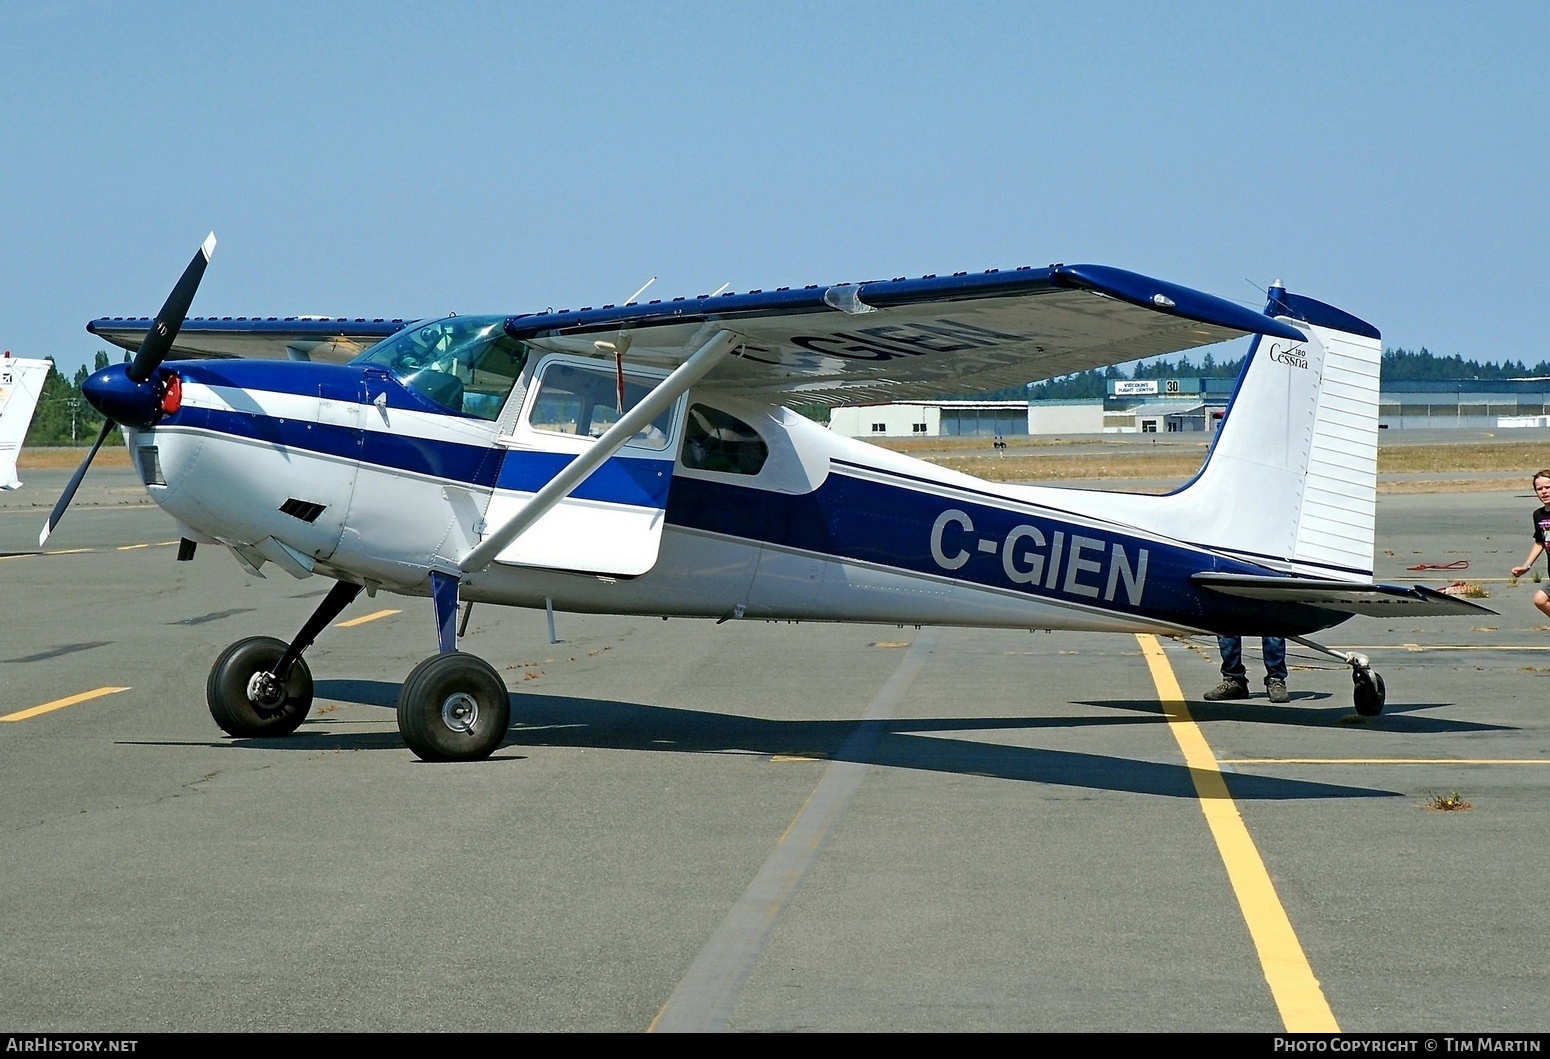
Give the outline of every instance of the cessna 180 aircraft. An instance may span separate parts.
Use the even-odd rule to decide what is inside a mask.
[[[246,637],[216,657],[206,687],[214,721],[235,737],[288,735],[307,717],[314,686],[303,652],[362,590],[430,597],[440,650],[408,673],[396,710],[407,746],[425,760],[477,760],[508,737],[510,693],[493,666],[456,648],[459,605],[473,602],[620,614],[1154,633],[1285,635],[1350,664],[1358,712],[1380,713],[1386,688],[1365,657],[1325,648],[1304,637],[1358,615],[1477,613],[1486,608],[1430,589],[1373,583],[1379,331],[1346,312],[1273,286],[1263,313],[1187,288],[1103,265],[1067,265],[794,288],[507,316],[466,316],[424,321],[185,319],[215,243],[209,236],[155,319],[97,319],[88,329],[135,351],[132,360],[92,374],[84,393],[109,421],[45,525],[39,544],[58,523],[111,424],[120,424],[148,493],[179,525],[181,561],[202,545],[221,545],[250,572],[330,577],[336,584],[294,638]],[[1153,495],[991,483],[834,434],[787,406],[964,394],[1245,337],[1255,337],[1221,428],[1197,477],[1171,494]]]
[[[23,484],[16,476],[17,459],[28,431],[47,376],[52,366],[51,361],[17,358],[7,350],[0,358],[0,489],[15,490]]]

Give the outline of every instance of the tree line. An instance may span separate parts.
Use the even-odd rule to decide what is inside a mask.
[[[1187,354],[1177,359],[1134,364],[1129,372],[1119,365],[1076,373],[1041,382],[970,396],[988,400],[1021,400],[1100,399],[1106,396],[1110,380],[1185,378],[1236,378],[1242,367],[1243,357],[1218,362],[1208,351],[1197,365]],[[91,371],[108,366],[112,359],[106,351],[97,351],[93,370],[82,366],[68,379],[54,367],[47,378],[25,443],[30,446],[63,446],[91,444],[104,420],[82,397],[81,386]],[[1389,382],[1428,380],[1500,380],[1550,377],[1550,361],[1542,360],[1531,367],[1521,360],[1507,360],[1497,363],[1436,356],[1423,347],[1419,350],[1387,349],[1382,353],[1381,378]],[[122,443],[116,428],[109,434],[108,443]]]
[[[1219,361],[1207,352],[1198,365],[1185,355],[1177,360],[1135,364],[1130,374],[1116,366],[1077,373],[1005,391],[1005,399],[1017,399],[1025,393],[1032,400],[1097,399],[1106,396],[1110,380],[1186,378],[1237,378],[1243,366],[1243,357]],[[1550,378],[1550,361],[1542,360],[1531,367],[1521,360],[1505,360],[1499,363],[1467,360],[1458,355],[1439,357],[1423,347],[1418,352],[1399,348],[1385,349],[1381,357],[1380,378],[1388,383],[1433,380],[1461,380],[1494,381],[1534,378]]]
[[[95,364],[92,370],[83,365],[76,371],[73,378],[67,378],[54,366],[46,378],[26,441],[25,446],[56,446],[89,445],[95,438],[103,423],[103,418],[82,396],[81,385],[91,372],[108,366],[111,361],[108,352],[98,351],[95,355]],[[109,435],[107,443],[123,443],[116,427]]]

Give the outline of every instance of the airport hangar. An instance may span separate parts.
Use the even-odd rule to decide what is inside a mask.
[[[1236,380],[1231,378],[1168,378],[1139,380],[1109,379],[1104,399],[1021,401],[984,401],[952,399],[857,405],[831,409],[829,427],[850,437],[873,438],[981,437],[1071,434],[1207,432],[1217,427]],[[1380,389],[1380,429],[1402,429],[1550,427],[1550,378],[1505,380],[1402,380]]]

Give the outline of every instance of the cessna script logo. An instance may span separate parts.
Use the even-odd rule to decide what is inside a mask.
[[[1279,342],[1272,342],[1269,347],[1268,355],[1270,360],[1306,370],[1308,366],[1306,356],[1302,344],[1285,345]]]
[[[1049,535],[1033,524],[1017,525],[1001,539],[976,537],[971,517],[962,510],[950,509],[937,516],[930,535],[930,552],[938,567],[953,572],[966,566],[976,553],[999,557],[1002,574],[1015,585],[1039,587],[1069,595],[1112,602],[1121,587],[1131,606],[1141,606],[1150,552],[1145,548],[1137,548],[1134,555],[1120,543],[1054,529]]]

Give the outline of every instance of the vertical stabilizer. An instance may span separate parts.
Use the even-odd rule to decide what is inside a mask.
[[[27,433],[47,375],[52,365],[49,361],[14,358],[7,352],[0,360],[0,489],[16,489],[22,484],[16,475],[16,461]]]
[[[1271,288],[1268,312],[1305,332],[1305,343],[1261,336],[1254,341],[1210,452],[1198,476],[1179,491],[1160,497],[1125,495],[1122,507],[1109,502],[1090,509],[1179,539],[1225,551],[1286,571],[1324,578],[1371,581],[1375,531],[1379,374],[1382,352],[1379,331],[1359,319],[1322,302],[1290,294],[1279,286]]]

